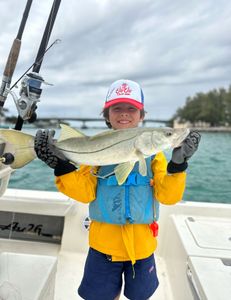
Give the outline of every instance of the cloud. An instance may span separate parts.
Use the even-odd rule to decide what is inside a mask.
[[[182,0],[173,1],[167,0],[116,0],[71,0],[62,1],[52,33],[50,43],[57,38],[62,39],[61,43],[52,47],[46,55],[40,72],[46,81],[54,83],[53,87],[45,85],[38,111],[41,116],[48,116],[53,114],[71,116],[94,117],[100,114],[109,85],[115,80],[122,78],[126,78],[138,81],[144,90],[146,108],[149,117],[170,118],[180,106],[184,105],[186,98],[199,92],[221,87],[227,88],[230,83],[231,66],[230,62],[231,44],[231,3],[224,0],[219,1],[211,0],[186,2]],[[22,46],[19,59],[14,77],[15,80],[34,60],[50,10],[53,1],[33,1],[31,10],[22,40]],[[8,0],[1,0],[0,5],[1,16],[0,21],[0,70],[4,70],[4,65],[12,42],[17,32],[26,1]],[[6,106],[13,109],[13,101],[7,100]]]

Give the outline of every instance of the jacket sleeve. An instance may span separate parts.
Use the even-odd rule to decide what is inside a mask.
[[[96,196],[97,177],[93,176],[90,171],[91,171],[92,167],[82,165],[79,169],[69,173],[59,176],[56,177],[55,182],[57,187],[59,191],[71,198],[78,201],[85,203],[88,203],[94,200]]]
[[[180,172],[172,174],[167,174],[167,161],[163,153],[159,152],[154,158],[152,162],[152,168],[154,176],[153,183],[154,190],[154,194],[156,199],[163,204],[169,205],[174,204],[178,202],[182,199],[185,188],[186,182],[186,172]]]

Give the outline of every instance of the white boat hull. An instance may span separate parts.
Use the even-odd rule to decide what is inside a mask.
[[[196,299],[211,300],[220,300],[229,299],[231,291],[231,205],[206,203],[182,202],[173,206],[161,206],[160,213],[158,247],[155,254],[160,285],[152,299],[159,300],[192,300]],[[87,206],[67,198],[59,193],[22,190],[7,190],[0,200],[0,211],[12,211],[33,214],[64,216],[64,227],[61,244],[55,244],[1,238],[0,245],[0,263],[6,252],[10,253],[9,262],[14,261],[15,257],[21,256],[28,264],[33,255],[44,261],[50,256],[53,263],[52,276],[42,283],[44,288],[54,279],[53,290],[54,300],[72,300],[81,299],[77,294],[77,289],[81,280],[88,247],[88,236],[87,225],[88,210]],[[31,270],[25,270],[25,277],[21,278],[23,282],[19,288],[22,292],[24,288],[23,284],[29,285],[33,279],[30,275]],[[4,270],[0,277],[0,284],[8,279],[4,273],[12,269]],[[29,300],[40,299],[37,295]],[[57,270],[54,275],[56,268],[55,259],[57,259]],[[122,294],[120,299],[126,299]],[[42,290],[41,283],[38,289]]]

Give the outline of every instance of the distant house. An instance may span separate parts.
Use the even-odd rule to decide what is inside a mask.
[[[211,128],[210,123],[201,121],[199,121],[192,123],[188,121],[184,122],[181,122],[179,118],[175,118],[177,119],[174,119],[173,123],[173,127],[176,128],[189,128],[193,127],[200,128]]]

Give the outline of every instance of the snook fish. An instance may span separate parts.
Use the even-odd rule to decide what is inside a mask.
[[[75,129],[61,123],[61,133],[59,138],[55,143],[55,147],[72,163],[78,165],[85,164],[83,165],[98,166],[117,164],[114,171],[119,184],[123,183],[133,168],[135,163],[139,160],[139,173],[144,176],[147,174],[147,168],[145,158],[165,150],[179,146],[189,133],[189,129],[155,128],[135,128],[115,130],[110,130],[91,136],[87,136]],[[18,131],[10,129],[0,129],[0,155],[4,156],[5,153],[11,153],[14,159],[10,166],[14,169],[20,168],[36,158],[36,154],[34,150],[34,136]]]

